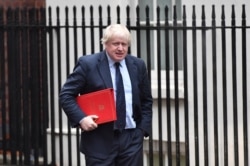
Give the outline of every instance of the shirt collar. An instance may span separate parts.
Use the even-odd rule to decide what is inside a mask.
[[[109,67],[114,66],[115,62],[115,61],[112,60],[106,50],[106,55],[108,60],[109,66]],[[121,67],[125,66],[125,60],[124,58],[121,62],[120,60],[120,63]]]

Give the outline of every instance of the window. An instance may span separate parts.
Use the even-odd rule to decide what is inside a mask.
[[[174,41],[178,40],[176,45],[177,47],[178,64],[179,78],[179,86],[178,88],[183,90],[182,75],[183,64],[182,47],[182,30],[177,30],[177,37],[178,38],[174,39],[174,31],[172,30],[168,31],[169,36],[168,43],[166,42],[165,35],[165,30],[160,30],[160,40],[157,36],[157,30],[150,30],[150,43],[148,43],[147,37],[146,30],[141,30],[141,57],[147,62],[147,49],[144,48],[150,47],[151,74],[152,81],[153,95],[154,97],[154,90],[156,94],[157,88],[157,82],[158,78],[157,73],[157,56],[159,47],[160,49],[160,53],[161,77],[162,93],[164,97],[166,88],[165,85],[166,79],[165,75],[166,67],[166,52],[170,53],[169,54],[169,63],[170,75],[171,87],[173,87],[174,73],[173,71],[174,67]],[[181,23],[182,15],[182,6],[181,0],[139,0],[140,12],[140,16],[141,26],[146,25],[146,14],[145,9],[147,5],[150,11],[149,14],[150,22],[150,26],[156,27],[157,21],[157,14],[156,10],[159,5],[160,11],[160,23],[163,27],[165,23],[165,6],[168,6],[168,14],[169,26],[173,26],[173,6],[176,6],[177,26]],[[165,45],[168,44],[168,47]],[[169,50],[166,49],[169,48]]]

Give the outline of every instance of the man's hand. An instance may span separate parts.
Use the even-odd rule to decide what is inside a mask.
[[[81,120],[80,125],[81,129],[85,131],[91,131],[97,128],[98,126],[96,122],[94,121],[99,118],[97,117],[99,116],[94,115],[90,115],[85,117]]]

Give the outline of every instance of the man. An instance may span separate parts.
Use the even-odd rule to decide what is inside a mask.
[[[130,46],[131,38],[129,31],[125,26],[118,24],[107,26],[102,40],[105,50],[99,53],[80,57],[78,62],[75,67],[73,73],[70,74],[60,93],[60,103],[73,127],[79,126],[82,130],[81,137],[81,152],[84,153],[87,166],[143,166],[143,158],[142,154],[143,148],[143,138],[149,136],[152,125],[152,99],[150,86],[145,63],[140,59],[134,56],[128,54],[128,47]],[[98,117],[97,115],[85,115],[80,109],[76,102],[76,97],[80,94],[84,94],[108,88],[113,88],[115,93],[114,95],[117,101],[121,97],[117,97],[120,85],[122,85],[123,96],[125,105],[123,107],[125,112],[123,116],[125,121],[123,126],[119,126],[117,121],[97,125],[95,121]],[[122,79],[122,83],[116,84],[117,73],[121,73]],[[122,108],[116,104],[118,116],[122,112]],[[116,69],[115,65],[119,61]]]

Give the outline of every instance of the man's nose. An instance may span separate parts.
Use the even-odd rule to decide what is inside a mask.
[[[123,46],[121,42],[117,47],[119,48],[117,49],[123,49]]]

